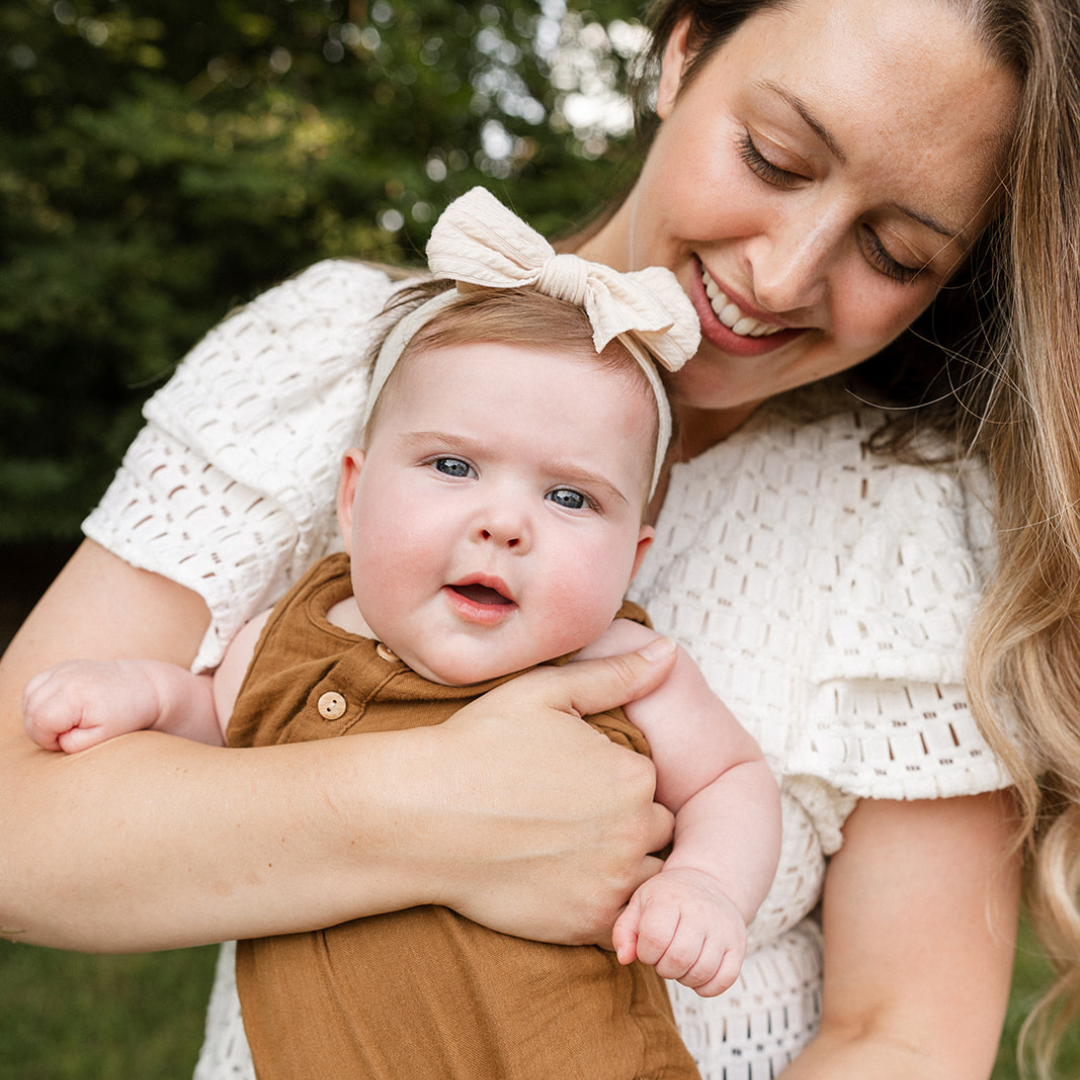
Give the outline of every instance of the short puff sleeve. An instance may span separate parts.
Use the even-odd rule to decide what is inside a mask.
[[[1009,778],[989,748],[969,708],[963,679],[968,633],[987,572],[989,526],[983,472],[970,464],[960,471],[895,464],[867,489],[874,495],[872,513],[864,514],[864,524],[840,550],[824,613],[809,653],[805,713],[787,754],[787,771],[824,778],[841,790],[859,797],[906,799],[950,797],[1007,787]]]
[[[131,445],[109,490],[83,525],[86,535],[135,566],[161,574],[201,594],[213,619],[194,666],[213,667],[242,623],[277,599],[313,560],[338,546],[333,510],[341,454],[358,436],[366,386],[362,361],[373,334],[372,322],[395,286],[382,271],[359,262],[336,260],[320,263],[256,298],[217,326],[185,358],[170,381],[146,403],[147,425]]]

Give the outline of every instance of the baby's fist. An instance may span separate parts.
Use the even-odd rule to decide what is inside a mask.
[[[137,666],[116,662],[74,660],[61,663],[33,677],[24,689],[23,704],[24,729],[31,739],[44,749],[74,753],[126,732],[150,726],[156,717],[157,701],[153,686],[139,674]]]
[[[738,976],[746,952],[746,924],[740,912],[709,874],[688,867],[666,868],[638,888],[615,924],[612,935],[617,957],[624,964],[636,959],[653,966],[662,977],[676,980],[704,997],[716,996],[728,989]]]

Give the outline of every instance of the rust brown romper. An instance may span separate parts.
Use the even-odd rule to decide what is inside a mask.
[[[237,978],[245,1026],[260,1080],[375,1078],[379,1080],[632,1080],[643,1077],[688,1080],[699,1075],[675,1027],[663,980],[651,968],[636,962],[624,968],[611,953],[597,947],[548,945],[503,935],[480,926],[444,907],[428,906],[356,920],[321,931],[242,941],[237,948]],[[347,556],[338,555],[319,562],[276,607],[260,639],[227,732],[230,746],[266,745],[436,724],[506,678],[461,688],[436,685],[419,676],[375,643],[333,626],[324,617],[332,605],[351,594]],[[587,720],[614,740],[648,754],[644,736],[617,710]],[[643,620],[645,614],[631,604],[618,614]]]

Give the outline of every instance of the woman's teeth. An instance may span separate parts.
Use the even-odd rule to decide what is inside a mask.
[[[719,288],[708,272],[703,267],[702,272],[703,283],[712,308],[718,319],[737,335],[755,337],[770,336],[781,331],[784,327],[767,324],[744,314]]]

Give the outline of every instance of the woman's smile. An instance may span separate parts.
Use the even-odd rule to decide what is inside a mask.
[[[804,333],[803,327],[791,327],[753,308],[733,291],[722,288],[703,266],[699,278],[691,280],[691,299],[699,316],[703,338],[729,355],[750,357],[763,355],[784,347]]]
[[[757,337],[774,335],[782,330],[782,326],[771,324],[746,313],[726,292],[722,291],[706,269],[702,269],[702,281],[711,306],[720,322],[739,337]]]

